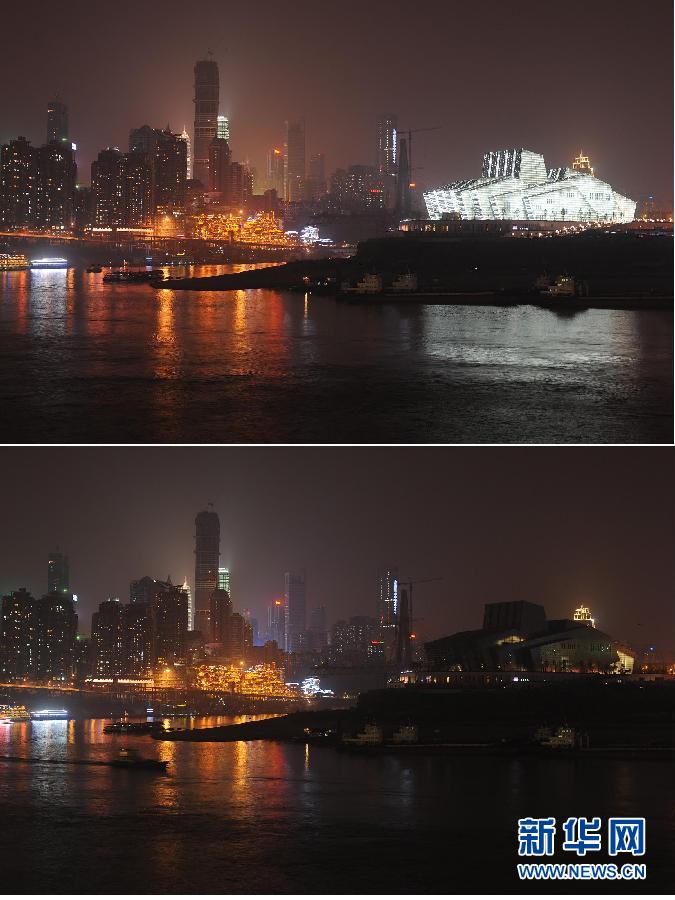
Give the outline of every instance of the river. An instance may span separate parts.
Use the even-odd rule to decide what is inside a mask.
[[[7,439],[16,442],[170,443],[435,442],[470,443],[516,442],[647,443],[671,442],[673,398],[672,314],[663,311],[591,310],[568,314],[525,306],[511,308],[398,304],[372,306],[348,304],[335,298],[269,291],[179,292],[140,285],[103,284],[102,276],[74,269],[0,273],[0,421]],[[195,268],[194,275],[239,270],[243,266]]]
[[[215,744],[155,742],[149,737],[105,736],[101,720],[43,722],[0,726],[0,754],[53,759],[107,759],[121,747],[137,746],[142,754],[168,760],[168,775],[83,766],[59,766],[0,761],[1,834],[4,892],[70,893],[459,893],[542,891],[541,884],[515,880],[517,818],[528,816],[646,816],[647,824],[647,881],[586,883],[583,892],[669,892],[675,874],[672,838],[674,828],[672,766],[669,761],[475,758],[350,755],[331,748],[269,742]],[[195,727],[239,719],[193,719]],[[604,854],[590,854],[592,863],[609,860]],[[549,891],[563,892],[567,884],[559,882]]]

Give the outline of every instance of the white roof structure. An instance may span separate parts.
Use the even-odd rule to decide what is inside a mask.
[[[425,192],[424,197],[430,219],[437,220],[448,214],[454,214],[464,219],[492,220],[497,219],[612,223],[633,221],[637,203],[617,193],[606,183],[588,172],[565,167],[547,170],[543,155],[524,149],[490,151],[484,155],[482,177],[465,181],[456,181],[444,187]]]

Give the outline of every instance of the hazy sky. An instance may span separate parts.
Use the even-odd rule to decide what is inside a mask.
[[[435,0],[405,3],[388,0],[343,0],[339,4],[314,0],[233,2],[226,0],[186,0],[90,2],[71,0],[67,3],[3,4],[2,17],[3,42],[0,57],[0,141],[22,134],[38,144],[45,140],[47,101],[58,91],[70,107],[71,137],[79,146],[80,183],[89,183],[89,165],[101,147],[114,144],[126,150],[129,129],[144,124],[192,131],[193,64],[211,48],[220,66],[222,112],[230,117],[234,159],[247,160],[263,171],[266,148],[281,143],[285,118],[306,117],[309,153],[325,152],[329,169],[354,163],[375,163],[375,119],[384,112],[397,112],[401,127],[444,127],[416,137],[414,156],[418,183],[431,186],[479,174],[483,153],[489,149],[521,146],[544,153],[550,167],[569,164],[580,148],[589,153],[598,175],[635,199],[653,191],[672,209],[673,165],[672,0],[569,0],[565,3]]]
[[[309,606],[326,605],[330,622],[344,615],[374,614],[377,568],[386,564],[399,566],[401,577],[444,579],[415,589],[416,629],[426,639],[481,625],[484,602],[520,599],[543,603],[550,617],[566,617],[582,601],[591,607],[600,627],[616,638],[673,649],[674,532],[672,451],[658,448],[157,448],[23,448],[1,448],[0,591],[26,586],[36,595],[46,591],[48,554],[57,544],[70,555],[72,588],[80,597],[81,632],[88,633],[91,613],[109,594],[128,600],[129,580],[146,575],[194,583],[194,515],[212,500],[221,518],[221,564],[231,567],[234,608],[252,608],[262,624],[267,604],[283,592],[283,574],[288,569],[306,570]]]

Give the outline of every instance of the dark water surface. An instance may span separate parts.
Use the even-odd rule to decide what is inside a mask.
[[[288,892],[435,893],[531,891],[541,893],[579,892],[579,884],[522,884],[515,881],[517,818],[527,816],[646,816],[647,824],[647,882],[586,882],[582,892],[667,892],[673,885],[673,771],[669,761],[540,759],[367,756],[340,753],[332,749],[266,742],[215,744],[153,742],[152,738],[103,735],[104,720],[0,725],[0,754],[69,759],[108,759],[122,746],[138,746],[143,754],[169,760],[169,775],[126,772],[102,767],[54,766],[0,761],[0,845],[3,849],[3,884],[5,893]],[[564,862],[579,862],[575,854],[563,854]],[[595,854],[592,862],[607,861],[605,855]],[[215,724],[216,720],[197,720],[196,724]]]
[[[388,305],[366,308],[328,298],[259,291],[217,293],[158,291],[146,286],[104,285],[101,276],[73,270],[0,273],[0,423],[5,441],[24,442],[642,442],[672,441],[672,316],[666,312],[590,310],[568,315],[526,307],[501,308]],[[204,267],[198,274],[209,274],[222,269]]]
[[[526,307],[501,308],[396,305],[362,308],[335,299],[263,291],[177,292],[138,286],[102,284],[102,276],[71,270],[0,273],[0,417],[6,439],[18,442],[514,442],[670,442],[672,438],[672,317],[666,312],[591,310],[569,315]],[[201,274],[218,271],[204,266]]]

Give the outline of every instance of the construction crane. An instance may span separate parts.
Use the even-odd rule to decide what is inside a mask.
[[[399,135],[403,134],[407,135],[408,145],[408,168],[412,174],[413,168],[412,139],[412,135],[420,133],[439,130],[445,127],[444,125],[412,129],[400,129],[398,133]]]
[[[410,642],[412,637],[411,630],[413,619],[413,586],[442,581],[441,577],[423,579],[412,579],[398,582],[399,589],[403,587],[408,589],[405,598],[399,593],[399,605],[396,640],[396,650],[395,654],[397,664],[406,667],[410,665],[411,659],[411,649]]]

